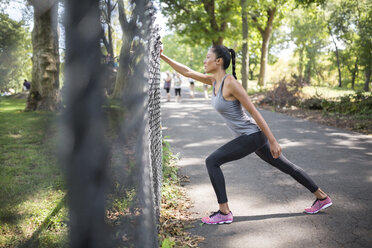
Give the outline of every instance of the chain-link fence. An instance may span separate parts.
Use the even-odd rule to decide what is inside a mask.
[[[154,10],[149,0],[129,1],[131,16],[128,22],[123,24],[123,44],[116,84],[121,84],[122,91],[119,97],[106,97],[104,93],[105,78],[100,61],[99,40],[100,30],[98,1],[84,0],[79,1],[67,0],[66,8],[66,110],[63,116],[63,127],[61,144],[63,161],[67,171],[70,220],[70,239],[71,247],[158,247],[158,233],[157,224],[160,208],[162,164],[162,141],[160,111],[160,66],[159,59],[160,39],[157,28],[152,26],[154,19]],[[123,49],[129,47],[128,52],[123,56]],[[119,6],[124,3],[119,1]]]
[[[157,217],[161,216],[160,215],[160,211],[162,178],[162,141],[161,120],[160,97],[160,45],[161,47],[160,37],[158,33],[158,27],[153,27],[151,34],[151,41],[149,49],[151,53],[149,65],[149,90],[148,111],[150,151],[150,160],[152,172],[155,205],[155,212]]]

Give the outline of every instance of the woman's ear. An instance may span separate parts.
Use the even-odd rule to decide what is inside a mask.
[[[218,65],[222,63],[222,58],[218,58],[214,61],[216,61],[216,65],[217,63]]]

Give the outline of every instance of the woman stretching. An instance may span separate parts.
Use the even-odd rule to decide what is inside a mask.
[[[163,54],[161,49],[161,58],[178,72],[186,77],[190,77],[203,83],[213,86],[212,97],[212,105],[223,118],[235,137],[235,138],[218,149],[209,156],[206,160],[206,165],[210,179],[218,200],[219,210],[208,217],[201,218],[203,223],[210,224],[216,224],[231,223],[233,220],[233,215],[229,208],[226,193],[224,177],[220,166],[225,163],[243,158],[254,151],[263,160],[287,174],[291,176],[315,195],[316,199],[312,206],[305,209],[305,213],[314,214],[332,205],[330,197],[318,187],[315,183],[302,169],[285,158],[281,153],[281,148],[272,133],[266,122],[250,100],[245,90],[237,80],[235,70],[235,53],[233,49],[229,49],[224,46],[218,45],[209,49],[204,62],[204,66],[205,72],[212,75],[209,75],[197,72],[171,59]],[[225,70],[229,67],[231,59],[233,76],[227,74]],[[242,106],[246,109],[253,118],[249,116],[244,112]]]

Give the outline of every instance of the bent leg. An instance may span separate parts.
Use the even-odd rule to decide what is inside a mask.
[[[227,143],[218,149],[209,156],[206,160],[206,164],[208,172],[210,179],[218,200],[218,203],[226,203],[227,201],[225,182],[224,176],[220,167],[223,164],[232,161],[240,159],[255,151],[257,148],[257,139],[261,137],[261,133],[256,133],[249,135],[243,135]]]
[[[309,191],[313,193],[317,191],[318,187],[315,183],[310,177],[303,169],[289,161],[284,155],[280,155],[280,157],[276,159],[273,158],[271,153],[270,151],[270,147],[268,143],[266,143],[266,144],[255,152],[259,157],[268,163],[277,168],[283,172],[290,175],[291,176],[298,182],[308,189]]]

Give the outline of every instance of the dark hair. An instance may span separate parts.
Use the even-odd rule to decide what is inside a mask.
[[[226,46],[220,45],[216,45],[212,47],[213,51],[216,55],[216,59],[221,58],[223,59],[224,63],[223,62],[223,67],[225,70],[229,67],[230,63],[230,60],[232,60],[232,73],[235,79],[237,79],[236,73],[235,70],[235,59],[236,55],[234,50],[232,49],[227,48]]]

